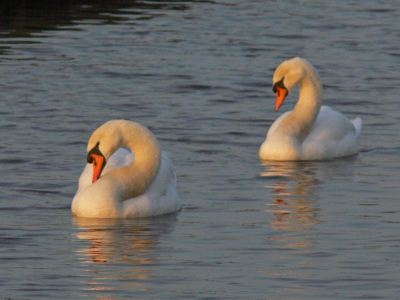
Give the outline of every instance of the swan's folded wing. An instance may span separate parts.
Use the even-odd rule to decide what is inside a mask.
[[[176,184],[176,173],[171,158],[167,152],[162,152],[162,161],[158,175],[154,181],[146,191],[145,193],[137,197],[126,200],[123,202],[124,210],[124,217],[130,218],[135,217],[148,217],[160,215],[180,210],[181,206],[179,197],[177,193]]]
[[[350,120],[348,119],[342,114],[326,106],[323,106],[313,127],[310,133],[303,143],[303,150],[306,159],[323,159],[346,156],[354,154],[358,152],[356,129]]]
[[[355,128],[353,124],[344,115],[339,112],[333,110],[329,107],[325,106],[322,106],[319,114],[317,119],[314,124],[310,133],[307,139],[311,139],[322,142],[327,141],[338,142],[342,140],[346,135],[350,134],[355,136]]]
[[[287,116],[293,112],[294,111],[288,111],[283,114],[278,118],[273,123],[268,131],[267,136],[267,138],[273,135],[274,132],[279,125]]]

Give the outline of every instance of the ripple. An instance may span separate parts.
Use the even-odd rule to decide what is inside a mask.
[[[0,159],[0,163],[3,164],[25,164],[29,162],[29,160],[25,159]]]
[[[42,194],[60,194],[60,191],[43,190],[27,189],[17,189],[17,191],[25,193],[29,193]]]

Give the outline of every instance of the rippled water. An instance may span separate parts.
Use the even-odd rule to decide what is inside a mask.
[[[9,4],[1,4],[0,29],[0,153],[1,171],[0,222],[1,296],[6,299],[400,299],[400,202],[399,195],[400,165],[399,118],[400,8],[397,1],[127,1],[55,1],[50,6],[19,0]],[[171,152],[175,162],[183,210],[176,215],[144,220],[88,220],[71,217],[70,204],[77,187],[77,180],[85,164],[87,141],[92,131],[108,119],[128,118],[146,125],[157,135],[164,150]],[[319,71],[324,88],[324,102],[351,118],[362,116],[364,123],[359,156],[325,162],[279,163],[263,164],[258,160],[258,151],[270,124],[280,115],[274,111],[274,96],[271,90],[272,73],[280,62],[294,56],[301,56],[311,61]],[[295,91],[284,104],[282,111],[291,109],[297,99]]]

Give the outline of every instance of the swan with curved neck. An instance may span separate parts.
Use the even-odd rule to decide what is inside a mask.
[[[333,110],[327,106],[321,106],[322,89],[317,72],[309,62],[297,57],[290,60],[284,61],[276,70],[273,77],[273,90],[277,96],[276,107],[277,112],[287,96],[297,84],[300,84],[300,92],[299,99],[293,111],[286,112],[273,123],[269,130],[265,141],[261,146],[259,153],[260,158],[264,160],[323,160],[352,155],[358,153],[357,139],[361,132],[362,122],[359,117],[351,121],[340,113]]]
[[[162,152],[154,135],[145,127],[137,123],[124,120],[112,120],[102,125],[92,134],[87,147],[88,155],[87,159],[88,163],[79,180],[79,187],[71,206],[72,211],[76,216],[104,218],[115,218],[146,217],[159,215],[176,211],[180,209],[180,204],[176,189],[176,177],[172,162],[167,153]]]

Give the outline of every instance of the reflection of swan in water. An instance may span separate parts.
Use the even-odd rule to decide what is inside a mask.
[[[320,182],[315,179],[315,175],[309,163],[305,162],[270,162],[264,163],[266,170],[261,176],[273,179],[274,183],[265,187],[273,189],[274,198],[274,203],[270,204],[271,208],[266,211],[274,213],[275,219],[272,224],[275,229],[282,230],[309,230],[310,227],[318,223],[318,208],[315,202],[318,198],[315,191]]]
[[[353,170],[353,164],[357,158],[346,158],[348,159],[335,160],[327,162],[309,162],[305,161],[301,162],[290,161],[284,162],[264,162],[265,171],[260,175],[273,184],[268,184],[264,187],[272,189],[273,195],[273,203],[268,204],[269,208],[266,211],[273,214],[274,218],[271,224],[274,229],[281,231],[295,232],[302,231],[309,231],[314,229],[316,225],[320,223],[319,218],[319,206],[317,201],[321,198],[319,191],[323,188],[325,182],[334,177],[340,177],[347,180],[352,176]],[[288,234],[283,236],[273,236],[272,239],[276,239],[282,241],[289,248],[311,247],[311,236]]]
[[[141,289],[145,288],[145,280],[153,277],[149,266],[158,263],[159,257],[157,250],[160,237],[173,231],[176,220],[176,214],[147,219],[104,219],[82,218],[77,217],[73,219],[78,229],[76,236],[79,240],[87,241],[83,247],[76,252],[81,265],[85,271],[83,284],[91,291],[102,290],[110,291],[115,290],[124,291]],[[102,294],[100,299],[107,299],[106,295]]]

